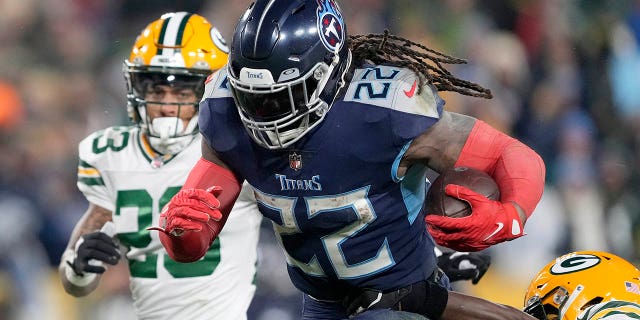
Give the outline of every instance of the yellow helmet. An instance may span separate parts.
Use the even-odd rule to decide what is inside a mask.
[[[580,251],[563,255],[543,267],[531,283],[525,296],[525,308],[529,314],[544,315],[550,320],[575,320],[586,307],[602,302],[613,300],[619,300],[640,303],[640,271],[629,262],[611,253],[592,251]]]
[[[141,126],[150,137],[157,137],[158,130],[154,130],[152,122],[147,118],[145,93],[150,83],[193,88],[198,98],[203,96],[205,79],[212,73],[225,65],[227,61],[228,49],[226,42],[219,31],[200,15],[186,12],[165,13],[158,19],[150,23],[138,36],[132,48],[129,58],[124,61],[123,70],[127,86],[128,113],[133,122]],[[189,136],[197,134],[197,113],[183,130],[176,130],[171,134],[171,138]],[[191,104],[198,107],[198,102]]]

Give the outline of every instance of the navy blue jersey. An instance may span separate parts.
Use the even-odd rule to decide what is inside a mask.
[[[353,287],[373,288],[385,291],[395,289],[428,278],[436,267],[433,241],[426,230],[421,209],[425,193],[425,166],[414,164],[402,178],[397,173],[399,162],[412,140],[438,121],[444,104],[431,87],[425,85],[418,95],[416,77],[409,69],[385,66],[372,66],[356,70],[344,94],[335,101],[322,123],[289,148],[281,150],[269,150],[254,143],[244,129],[230,93],[224,68],[208,82],[204,98],[200,105],[200,129],[205,139],[231,169],[254,187],[259,207],[263,215],[272,221],[277,237],[284,249],[292,282],[302,291],[318,299],[339,300]]]

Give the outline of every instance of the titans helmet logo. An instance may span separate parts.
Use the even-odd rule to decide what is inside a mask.
[[[319,36],[323,44],[329,51],[336,52],[340,50],[344,44],[345,40],[345,34],[344,21],[339,9],[335,2],[332,0],[318,0],[317,21],[317,27]]]

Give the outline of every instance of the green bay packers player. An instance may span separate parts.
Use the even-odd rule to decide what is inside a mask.
[[[228,48],[220,33],[202,16],[183,12],[167,13],[149,24],[137,38],[129,58],[124,63],[123,69],[128,89],[128,112],[135,125],[111,127],[91,134],[79,144],[78,187],[89,202],[88,210],[76,225],[59,267],[61,279],[65,290],[73,296],[83,296],[92,292],[97,286],[106,264],[116,265],[121,255],[126,256],[130,272],[130,287],[138,319],[244,319],[255,290],[253,282],[256,270],[258,232],[261,219],[250,186],[245,185],[228,219],[225,229],[200,260],[190,263],[178,263],[169,258],[160,243],[157,233],[150,233],[146,228],[158,224],[160,210],[183,185],[189,172],[201,155],[201,137],[198,132],[198,103],[202,95],[207,76],[226,64]]]
[[[535,316],[539,319],[552,320],[624,320],[640,319],[640,271],[633,265],[620,257],[610,253],[594,251],[580,251],[563,255],[542,268],[531,283],[525,296],[525,311]]]

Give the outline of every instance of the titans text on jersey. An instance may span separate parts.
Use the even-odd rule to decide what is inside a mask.
[[[280,182],[281,187],[281,191],[290,190],[311,190],[320,191],[322,190],[322,186],[320,182],[320,175],[315,175],[308,179],[288,179],[285,175],[279,174],[275,174],[275,178]]]

